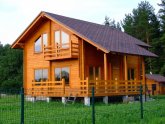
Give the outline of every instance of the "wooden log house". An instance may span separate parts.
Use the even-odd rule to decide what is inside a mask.
[[[165,94],[165,77],[159,74],[146,74],[146,78],[147,90],[147,94],[152,95],[161,95]]]
[[[24,75],[23,79],[26,95],[34,96],[63,97],[71,95],[71,94],[80,97],[91,97],[91,88],[95,86],[95,95],[98,96],[133,95],[139,94],[139,88],[140,84],[145,84],[145,68],[144,57],[150,56],[151,57],[156,57],[156,55],[145,49],[150,46],[149,45],[117,29],[107,26],[85,21],[45,12],[41,12],[34,20],[16,40],[12,45],[12,48],[19,49],[23,49],[23,71]]]

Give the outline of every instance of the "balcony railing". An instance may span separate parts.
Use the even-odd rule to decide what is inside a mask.
[[[136,95],[140,93],[140,86],[142,82],[141,80],[137,81],[138,80],[127,80],[129,81],[124,80],[118,81],[120,80],[87,80],[89,79],[84,80],[80,80],[78,84],[77,82],[77,85],[73,87],[66,86],[65,84],[65,80],[64,79],[61,81],[56,81],[38,82],[33,82],[32,85],[32,89],[27,91],[26,95],[39,96],[59,97],[66,96],[70,96],[70,95],[82,97],[87,96],[91,96],[92,87],[96,88],[95,89],[95,96],[106,96],[125,95]],[[144,92],[144,89],[143,90]]]
[[[44,59],[47,60],[54,60],[58,59],[73,58],[78,58],[79,52],[79,48],[78,43],[66,43],[60,44],[56,43],[55,45],[48,46],[44,46]]]

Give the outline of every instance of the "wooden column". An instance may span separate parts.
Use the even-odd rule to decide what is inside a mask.
[[[47,44],[49,45],[53,44],[51,43],[52,39],[51,41],[52,38],[51,35],[52,37],[51,32],[52,34],[51,29],[51,25],[52,27],[51,22],[50,20],[50,24],[48,37],[47,41],[48,39]],[[52,81],[52,63],[53,62],[49,61],[49,71],[48,72],[49,76],[47,77],[49,77],[49,81]]]
[[[82,58],[82,80],[84,80],[85,79],[84,74],[84,53],[85,55],[84,50],[84,41],[82,39],[82,52],[81,50],[82,56],[81,54]]]
[[[107,93],[107,55],[108,54],[104,53],[104,74],[105,86],[105,93]]]
[[[127,80],[128,80],[128,74],[127,69],[128,71],[127,60],[127,56],[125,54],[124,59],[124,79]]]
[[[107,55],[108,54],[104,53],[104,80],[107,80]]]
[[[143,56],[141,60],[142,60],[142,83],[144,86],[145,82],[145,62]]]
[[[128,93],[128,70],[127,61],[127,57],[128,56],[124,55],[124,73],[125,83],[126,89],[126,93]]]

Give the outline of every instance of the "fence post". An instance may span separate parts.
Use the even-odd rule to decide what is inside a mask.
[[[24,88],[22,86],[21,91],[21,124],[24,124]]]
[[[94,98],[95,96],[94,91],[94,87],[92,87],[92,124],[95,124],[95,108],[94,101],[95,103]]]
[[[140,103],[141,115],[141,119],[143,119],[143,105],[142,92],[143,92],[142,85],[140,87]]]

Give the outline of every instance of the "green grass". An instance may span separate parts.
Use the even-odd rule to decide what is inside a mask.
[[[96,103],[95,109],[96,117],[96,124],[164,124],[165,122],[165,99],[161,98],[161,99],[156,98],[156,100],[144,103],[144,119],[140,119],[140,104],[138,103],[120,104],[110,104],[106,105],[102,103]],[[83,105],[83,103],[70,104],[64,105],[59,101],[53,101],[49,103],[42,101],[31,103],[33,102],[25,102],[25,124],[91,124],[92,122],[92,107],[88,107]],[[0,98],[0,124],[16,124],[20,123],[20,97],[18,96],[6,96],[8,97]]]

